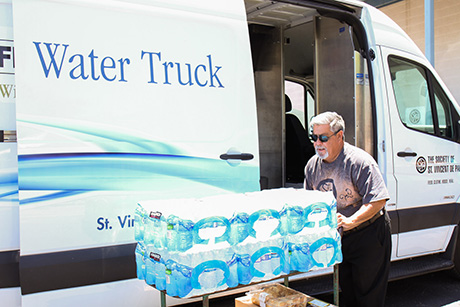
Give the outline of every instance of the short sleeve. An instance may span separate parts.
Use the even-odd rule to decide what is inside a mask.
[[[356,171],[353,177],[356,178],[356,186],[359,192],[362,197],[362,203],[366,204],[384,199],[387,200],[389,199],[389,194],[382,176],[377,164],[373,161],[364,161]]]

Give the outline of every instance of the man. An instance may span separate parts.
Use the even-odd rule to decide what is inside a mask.
[[[305,169],[305,188],[310,190],[333,191],[337,201],[337,215],[338,227],[343,229],[342,244],[343,261],[339,266],[339,281],[342,292],[341,306],[364,306],[375,307],[384,305],[390,265],[391,249],[391,233],[389,219],[385,211],[385,205],[389,195],[381,174],[375,161],[368,153],[344,141],[345,124],[342,117],[334,112],[325,112],[314,117],[310,124],[316,155],[309,160]]]

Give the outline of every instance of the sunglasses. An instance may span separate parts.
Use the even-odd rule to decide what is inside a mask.
[[[319,135],[311,134],[310,137],[313,141],[314,142],[315,142],[319,139],[320,142],[325,143],[332,137],[342,130],[339,130],[330,136],[323,135]]]

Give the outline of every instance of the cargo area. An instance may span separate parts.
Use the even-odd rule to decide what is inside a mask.
[[[374,155],[373,128],[373,117],[367,64],[362,51],[365,40],[358,30],[343,21],[351,16],[359,17],[360,13],[359,8],[340,6],[341,9],[345,8],[349,13],[337,13],[337,5],[314,8],[286,3],[276,3],[260,0],[245,0],[251,46],[256,90],[260,156],[261,189],[289,186],[300,187],[303,182],[303,170],[306,163],[315,152],[309,137],[309,121],[314,115],[328,110],[335,111],[343,116],[347,125],[345,134],[347,142],[354,144]]]

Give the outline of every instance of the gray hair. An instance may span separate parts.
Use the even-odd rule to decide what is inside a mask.
[[[311,121],[310,122],[310,128],[312,129],[314,125],[322,125],[327,124],[330,126],[330,130],[334,133],[339,132],[337,131],[341,130],[345,132],[345,123],[343,119],[340,115],[335,112],[328,111],[317,115],[317,116],[313,117]]]

